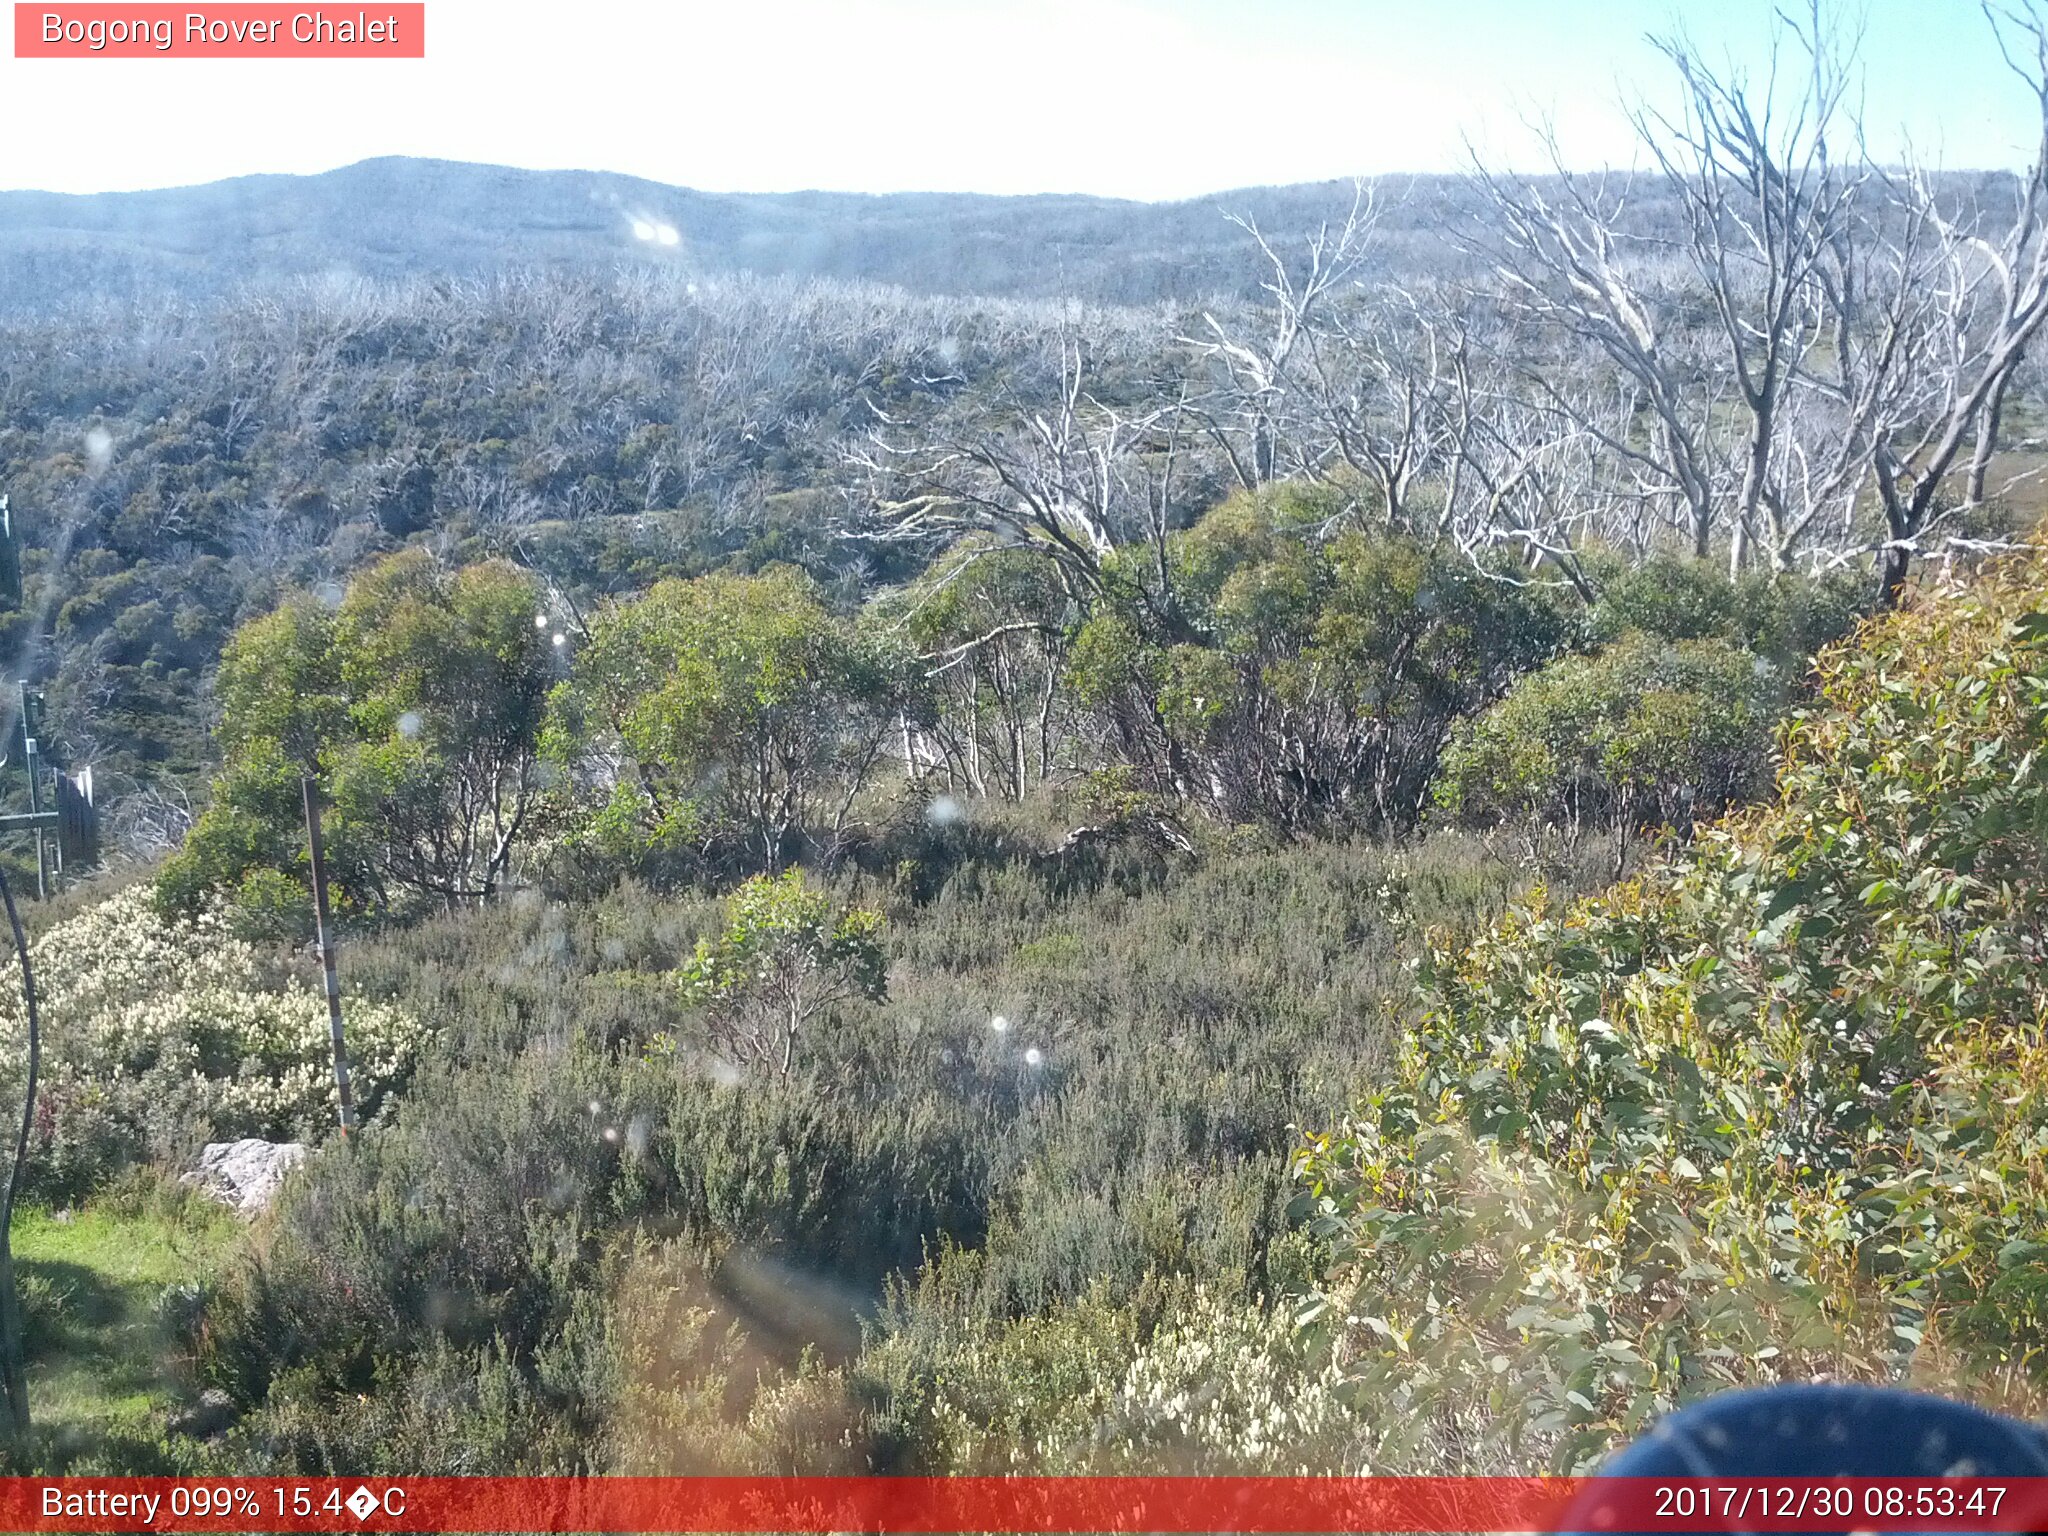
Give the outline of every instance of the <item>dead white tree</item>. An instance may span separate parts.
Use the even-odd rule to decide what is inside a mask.
[[[1634,498],[1601,472],[1609,441],[1622,433],[1628,397],[1609,388],[1606,412],[1561,384],[1552,386],[1570,406],[1530,401],[1469,367],[1458,373],[1455,457],[1446,469],[1439,529],[1478,565],[1499,572],[1484,556],[1504,550],[1516,555],[1529,576],[1565,581],[1587,602],[1597,596],[1580,560],[1580,550],[1589,534],[1619,548],[1642,541],[1639,523],[1645,498]]]
[[[1924,175],[1901,177],[1899,199],[1906,217],[1934,233],[1934,281],[1919,313],[1932,316],[1935,333],[1914,348],[1922,362],[1910,375],[1919,386],[1908,408],[1874,424],[1871,460],[1884,522],[1878,569],[1886,597],[1895,599],[1905,585],[1913,556],[1929,552],[1933,534],[1995,493],[1986,485],[1999,445],[2008,390],[2048,317],[2048,228],[2044,228],[2044,205],[2048,205],[2048,30],[2034,6],[2008,7],[1986,1],[1984,9],[2005,66],[2031,92],[2040,123],[2033,161],[2012,183],[2012,209],[1999,226],[1980,212],[1967,219],[1945,217],[1936,188]],[[1951,484],[1959,462],[1964,468],[1962,491],[1955,495]]]
[[[1372,204],[1361,199],[1333,237],[1327,225],[1309,244],[1301,275],[1247,222],[1273,275],[1266,310],[1250,315],[1205,317],[1211,334],[1202,356],[1224,359],[1228,383],[1184,396],[1183,408],[1204,435],[1222,445],[1242,486],[1260,483],[1241,445],[1271,443],[1270,467],[1321,481],[1347,478],[1358,489],[1342,517],[1411,536],[1452,539],[1474,562],[1499,575],[1502,549],[1591,595],[1575,551],[1585,534],[1640,544],[1643,513],[1669,497],[1669,482],[1633,432],[1641,387],[1615,388],[1612,369],[1588,369],[1581,348],[1561,347],[1517,305],[1504,305],[1498,294],[1450,284],[1372,285],[1355,272]],[[1620,468],[1603,477],[1602,454]]]
[[[1785,494],[1782,417],[1798,373],[1836,325],[1822,271],[1829,258],[1852,248],[1867,224],[1864,194],[1873,174],[1866,160],[1841,164],[1829,148],[1846,134],[1861,148],[1846,112],[1856,40],[1843,41],[1812,0],[1804,24],[1784,16],[1760,92],[1738,71],[1716,74],[1681,35],[1656,42],[1682,83],[1673,113],[1642,106],[1631,115],[1639,138],[1679,200],[1685,231],[1682,248],[1711,309],[1714,346],[1739,406],[1739,430],[1727,449],[1734,457],[1737,490],[1726,520],[1730,572],[1743,568],[1754,540],[1767,536],[1782,561],[1799,513]],[[1777,80],[1789,63],[1803,80],[1799,88],[1780,93]]]
[[[1307,241],[1299,262],[1276,249],[1250,215],[1227,214],[1255,243],[1269,272],[1260,285],[1269,300],[1257,314],[1257,327],[1205,311],[1202,333],[1181,339],[1217,371],[1211,386],[1186,398],[1182,411],[1200,424],[1223,455],[1241,488],[1251,489],[1290,473],[1314,473],[1320,457],[1313,449],[1301,454],[1301,440],[1289,432],[1289,410],[1307,396],[1302,374],[1315,368],[1315,326],[1324,307],[1340,292],[1367,251],[1378,214],[1377,190],[1360,180],[1347,213],[1333,226],[1325,222]]]
[[[1105,586],[1105,564],[1117,547],[1134,536],[1164,539],[1164,521],[1151,513],[1152,499],[1142,463],[1143,451],[1162,435],[1172,404],[1131,413],[1100,401],[1089,391],[1086,349],[1063,337],[1058,341],[1058,379],[1049,399],[1028,402],[1012,396],[998,403],[988,420],[938,440],[904,437],[903,425],[877,411],[878,424],[850,457],[872,475],[876,494],[868,523],[853,531],[866,540],[950,546],[973,534],[993,536],[983,548],[1024,547],[1050,559],[1075,597],[1092,600]]]
[[[1500,175],[1475,164],[1475,176],[1489,197],[1491,216],[1463,234],[1471,251],[1488,261],[1507,299],[1526,319],[1556,335],[1560,348],[1522,369],[1530,401],[1545,404],[1587,432],[1599,432],[1596,423],[1575,420],[1574,393],[1558,387],[1558,374],[1576,363],[1574,351],[1601,360],[1627,380],[1642,410],[1643,429],[1607,441],[1617,469],[1640,477],[1660,504],[1668,506],[1696,556],[1711,548],[1722,508],[1721,469],[1712,432],[1721,384],[1711,371],[1683,365],[1684,338],[1674,338],[1684,305],[1676,285],[1658,281],[1632,248],[1626,222],[1635,188],[1634,177],[1578,176],[1568,170],[1553,134],[1543,129],[1554,172],[1546,182]]]
[[[1873,557],[1883,595],[1894,600],[1938,527],[1984,501],[2009,384],[2048,315],[2048,243],[2042,228],[2044,164],[2048,164],[2048,38],[2036,12],[1985,5],[2003,57],[2040,106],[2043,150],[2012,187],[2012,210],[2000,223],[1978,208],[1960,209],[1938,178],[1874,163],[1852,106],[1858,38],[1812,0],[1798,18],[1781,14],[1778,44],[1763,80],[1707,66],[1683,37],[1655,40],[1679,81],[1676,106],[1630,113],[1651,170],[1632,178],[1572,175],[1547,133],[1554,173],[1541,181],[1476,170],[1494,214],[1467,235],[1524,314],[1628,382],[1648,429],[1615,433],[1588,419],[1556,381],[1565,360],[1554,354],[1524,370],[1530,401],[1551,407],[1609,450],[1603,470],[1673,504],[1697,557],[1724,549],[1731,576],[1758,562],[1779,571]],[[1676,234],[1641,203],[1654,195],[1676,210]]]
[[[1310,318],[1301,373],[1294,383],[1298,430],[1310,442],[1300,456],[1322,474],[1337,466],[1348,470],[1368,488],[1373,509],[1390,528],[1403,532],[1422,532],[1449,510],[1442,483],[1457,460],[1470,399],[1465,389],[1472,345],[1466,314],[1450,296],[1439,289],[1390,287],[1351,292]]]

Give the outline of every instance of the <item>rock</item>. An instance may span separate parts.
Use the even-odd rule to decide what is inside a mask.
[[[247,1138],[233,1142],[209,1144],[203,1148],[196,1168],[182,1176],[182,1182],[195,1185],[249,1218],[270,1207],[287,1174],[309,1155],[306,1145],[298,1143],[275,1143],[256,1138]]]

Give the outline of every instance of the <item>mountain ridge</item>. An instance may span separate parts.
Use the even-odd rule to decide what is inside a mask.
[[[0,305],[21,312],[97,298],[213,297],[246,285],[338,273],[375,279],[475,275],[517,268],[569,270],[637,265],[887,283],[922,293],[1145,303],[1250,291],[1258,277],[1250,241],[1223,213],[1247,212],[1286,238],[1346,212],[1352,192],[1346,182],[1240,189],[1164,204],[1077,194],[706,192],[609,172],[526,169],[389,155],[310,175],[263,173],[177,188],[95,193],[0,191]],[[1437,226],[1459,183],[1455,178],[1416,178],[1432,192],[1418,233]],[[633,221],[678,232],[672,247],[634,236]]]

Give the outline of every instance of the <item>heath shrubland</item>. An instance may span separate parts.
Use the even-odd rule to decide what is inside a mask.
[[[30,945],[44,1028],[41,1079],[28,1171],[31,1192],[52,1200],[75,1200],[126,1165],[184,1159],[203,1141],[245,1137],[320,1139],[337,1120],[325,996],[301,978],[274,979],[261,954],[216,910],[186,920],[160,917],[146,887],[137,884],[48,928]],[[357,998],[348,1003],[347,1024],[356,1101],[370,1119],[411,1071],[428,1033],[417,1017],[394,1006]],[[26,1043],[18,965],[10,959],[0,983],[0,1073],[18,1094]]]
[[[1873,625],[1822,663],[1819,695],[1782,732],[1774,800],[1700,827],[1603,895],[1584,897],[1609,850],[1575,843],[1538,892],[1515,839],[1291,842],[1246,829],[1207,835],[1192,858],[1132,830],[1052,853],[1031,813],[982,809],[921,824],[836,872],[784,877],[819,934],[853,914],[878,951],[867,979],[808,1016],[789,1070],[737,1058],[691,977],[752,909],[708,892],[632,884],[561,900],[539,892],[364,938],[349,951],[365,1062],[418,1060],[408,1089],[350,1146],[317,1159],[207,1306],[205,1371],[248,1411],[219,1454],[238,1465],[449,1470],[1504,1470],[1579,1465],[1663,1407],[1730,1384],[1798,1374],[1913,1380],[2023,1407],[2039,1401],[2048,1137],[2042,1106],[2043,738],[2048,702],[2039,566],[2019,564]],[[54,1057],[120,1064],[94,1093],[174,1072],[194,1116],[319,1114],[324,1018],[309,989],[261,986],[261,954],[206,919],[164,927],[139,895],[112,900],[46,935]]]

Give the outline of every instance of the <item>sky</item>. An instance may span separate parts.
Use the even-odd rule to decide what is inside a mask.
[[[0,187],[82,192],[174,186],[257,172],[317,172],[377,155],[415,155],[520,166],[614,171],[706,190],[1069,192],[1163,200],[1258,184],[1461,168],[1470,142],[1494,164],[1528,169],[1537,158],[1527,121],[1549,117],[1573,165],[1626,165],[1636,158],[1619,103],[1662,93],[1668,78],[1644,34],[1682,26],[1710,60],[1759,69],[1773,31],[1770,0],[901,0],[428,0],[425,60],[0,60]],[[2031,151],[2038,109],[1999,63],[1977,0],[1863,0],[1862,113],[1872,145],[1888,159],[1909,142],[1922,160],[1951,169],[2022,165]]]

